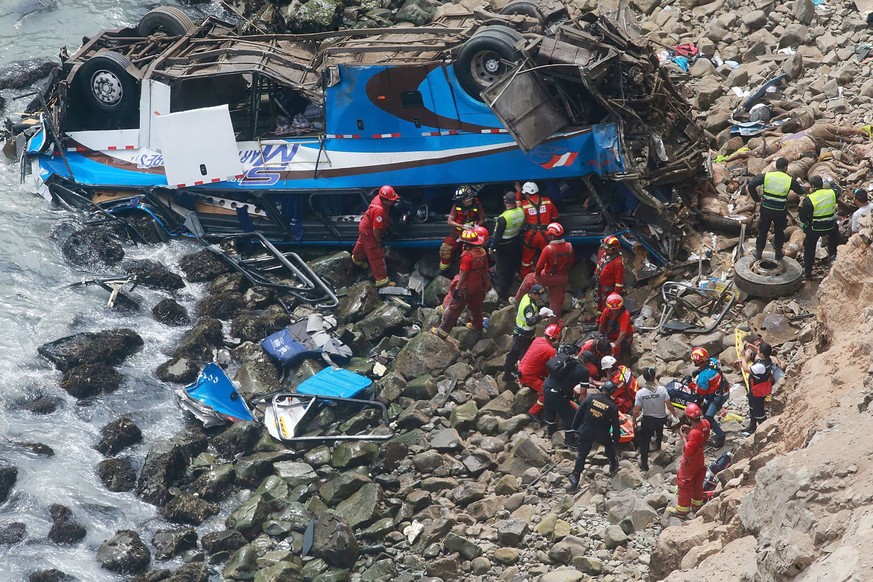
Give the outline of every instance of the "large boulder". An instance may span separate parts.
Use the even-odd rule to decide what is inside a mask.
[[[680,526],[668,527],[661,532],[652,554],[650,565],[651,574],[655,579],[660,580],[679,568],[683,557],[693,548],[702,544],[708,540],[710,527],[701,520],[696,519]]]
[[[156,377],[163,382],[179,384],[190,384],[199,376],[200,368],[193,360],[183,356],[174,357],[160,365],[155,372]]]
[[[499,468],[500,472],[520,475],[530,468],[541,468],[548,464],[551,460],[550,456],[525,433],[521,432],[517,436],[507,458]]]
[[[26,536],[26,524],[19,522],[11,522],[0,525],[0,546],[16,544],[24,540]]]
[[[128,458],[109,458],[98,463],[97,470],[98,475],[107,490],[114,492],[129,491],[133,489],[136,483],[136,472]]]
[[[190,323],[190,317],[186,309],[173,298],[165,298],[156,304],[152,309],[153,318],[157,321],[166,325],[173,326],[182,326]]]
[[[223,334],[221,321],[213,318],[201,318],[195,324],[178,342],[172,355],[177,357],[184,356],[192,360],[202,362],[212,361],[213,349],[223,346]]]
[[[17,480],[18,471],[17,467],[10,465],[6,465],[4,466],[0,466],[0,503],[5,503],[9,496]]]
[[[39,354],[54,364],[57,369],[64,371],[85,364],[102,364],[113,366],[120,364],[128,357],[142,348],[144,342],[140,336],[131,329],[123,328],[96,332],[84,332],[65,337],[42,345],[37,350]]]
[[[293,3],[288,5],[289,10],[285,11],[285,20],[287,31],[294,33],[303,33],[322,32],[336,29],[341,24],[343,3],[333,0],[308,0],[304,5]]]
[[[151,555],[149,550],[136,532],[128,530],[117,531],[115,536],[101,544],[97,553],[97,560],[104,569],[121,574],[137,574],[145,571],[149,564]]]
[[[354,323],[363,319],[383,303],[374,284],[370,281],[362,281],[352,286],[340,303],[337,313],[340,319],[347,323]]]
[[[245,306],[245,302],[242,293],[235,291],[229,291],[218,294],[211,295],[204,299],[198,306],[198,316],[203,317],[209,317],[224,321],[229,321],[241,313]]]
[[[99,452],[106,456],[112,456],[116,455],[123,450],[142,441],[142,432],[132,419],[128,416],[124,416],[109,423],[102,428],[100,433],[101,437],[96,447]]]
[[[231,323],[230,335],[239,338],[244,342],[260,342],[271,331],[283,328],[291,323],[291,317],[278,306],[271,306],[263,310],[246,310],[237,315]]]
[[[186,469],[188,457],[186,449],[181,443],[173,442],[158,442],[150,449],[147,455],[136,486],[136,496],[150,504],[162,506],[170,500],[169,487],[175,480],[184,475]]]
[[[370,313],[359,322],[358,327],[364,337],[367,341],[373,342],[385,336],[388,331],[405,326],[411,325],[411,321],[400,308],[394,302],[386,302]]]
[[[197,545],[197,532],[192,528],[186,528],[179,530],[160,530],[155,533],[152,539],[152,545],[155,549],[155,557],[160,560],[167,560],[189,550],[195,549]]]
[[[179,266],[183,271],[187,280],[191,282],[208,282],[213,280],[221,274],[228,273],[232,270],[231,266],[225,261],[209,250],[203,250],[198,252],[183,256],[179,262]]]
[[[399,353],[395,359],[394,370],[408,380],[427,374],[434,375],[440,374],[450,365],[456,361],[460,355],[458,348],[451,342],[444,340],[429,332],[424,332],[413,337]]]
[[[90,226],[73,233],[62,243],[61,248],[63,254],[66,259],[77,266],[90,267],[98,267],[117,265],[124,257],[124,251],[117,234],[110,229],[103,226]]]
[[[52,525],[48,533],[48,539],[58,544],[73,544],[78,542],[85,538],[86,534],[85,528],[74,519],[71,510],[65,506],[58,504],[53,504],[49,510],[52,521]]]
[[[368,525],[381,516],[382,488],[374,483],[366,483],[355,493],[347,499],[339,503],[336,509],[337,514],[341,516],[351,527],[355,528]]]
[[[360,548],[354,536],[352,529],[342,517],[328,513],[324,513],[316,520],[314,532],[313,554],[333,566],[347,569],[353,567],[360,553]]]
[[[63,373],[60,384],[62,388],[77,399],[84,399],[103,394],[111,393],[117,390],[123,381],[123,376],[113,368],[101,363],[85,364],[68,369]]]
[[[172,291],[184,288],[185,282],[181,276],[173,272],[164,265],[155,261],[149,260],[129,260],[122,263],[122,268],[127,274],[136,276],[136,283],[145,287],[159,290]]]
[[[47,77],[53,70],[59,66],[56,62],[50,59],[40,58],[32,58],[14,62],[4,66],[0,75],[0,90],[10,89],[15,90],[28,89],[38,81]]]
[[[346,287],[353,284],[358,276],[351,262],[351,254],[347,251],[339,251],[331,254],[320,256],[319,258],[309,261],[309,265],[316,274],[335,288]]]
[[[218,513],[219,509],[218,505],[186,492],[182,492],[177,495],[164,506],[161,512],[164,518],[171,522],[180,524],[199,525],[208,518]]]

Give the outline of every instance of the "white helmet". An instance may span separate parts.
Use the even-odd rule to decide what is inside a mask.
[[[537,194],[539,191],[537,184],[533,182],[525,182],[522,187],[522,193],[526,195],[530,195]]]
[[[612,356],[606,355],[601,360],[601,369],[604,370],[610,369],[616,364],[617,360]]]

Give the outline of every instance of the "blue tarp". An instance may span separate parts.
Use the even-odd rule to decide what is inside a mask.
[[[226,416],[235,421],[254,421],[253,416],[247,405],[223,370],[216,363],[210,363],[205,367],[196,381],[185,388],[186,393],[193,399],[211,408],[217,413]]]
[[[371,386],[372,380],[364,376],[339,368],[329,367],[317,373],[297,386],[296,393],[305,395],[326,396],[344,398],[354,398]]]

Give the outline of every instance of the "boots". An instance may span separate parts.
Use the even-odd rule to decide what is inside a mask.
[[[580,474],[575,472],[571,472],[567,477],[568,481],[568,491],[574,491],[578,488],[580,480]]]

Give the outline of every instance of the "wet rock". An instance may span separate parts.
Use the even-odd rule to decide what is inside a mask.
[[[348,323],[355,323],[363,319],[381,305],[382,301],[374,284],[369,281],[363,281],[353,285],[349,290],[347,295],[341,301],[337,313],[341,321]]]
[[[337,476],[322,485],[319,489],[319,493],[325,503],[331,506],[347,498],[356,492],[364,485],[371,482],[370,478],[363,474],[355,471],[350,471]]]
[[[121,574],[136,574],[144,571],[148,566],[151,557],[150,552],[137,533],[129,530],[117,531],[115,536],[101,544],[97,554],[97,560],[104,569]]]
[[[210,555],[218,553],[227,553],[234,552],[245,545],[246,541],[240,532],[234,529],[228,529],[226,530],[204,534],[201,540],[201,545],[204,551]]]
[[[129,459],[123,458],[109,458],[100,462],[97,467],[97,472],[101,481],[108,490],[113,492],[130,491],[135,487],[136,481],[136,472]]]
[[[301,485],[307,485],[318,478],[313,468],[309,464],[292,461],[283,461],[274,464],[274,468],[276,476],[291,488]]]
[[[124,416],[105,425],[101,430],[101,437],[96,447],[99,452],[106,456],[112,456],[116,455],[124,449],[139,443],[142,441],[142,433],[140,429],[130,417]]]
[[[89,398],[97,395],[111,393],[117,390],[123,381],[123,376],[112,367],[102,364],[86,364],[66,370],[63,375],[60,383],[61,387],[71,395],[79,399]]]
[[[155,557],[160,560],[167,560],[184,552],[196,548],[198,536],[196,531],[192,528],[187,528],[180,530],[160,530],[156,532],[152,539],[152,545],[155,549]]]
[[[50,361],[58,370],[65,371],[86,364],[101,364],[109,366],[115,366],[120,364],[128,357],[142,348],[143,344],[142,338],[132,330],[122,328],[95,332],[85,332],[62,338],[42,345],[37,350],[40,355]]]
[[[191,492],[206,500],[215,502],[225,500],[233,491],[233,486],[236,480],[236,474],[232,464],[228,463],[213,467],[211,470],[202,473],[189,487]]]
[[[216,452],[222,457],[226,459],[232,459],[238,455],[250,453],[253,447],[258,441],[262,428],[254,423],[248,422],[240,422],[232,424],[220,433],[212,438],[212,445]]]
[[[223,338],[222,325],[219,320],[211,318],[201,318],[194,325],[179,341],[173,353],[174,356],[184,356],[196,361],[203,362],[212,361],[212,349],[223,346]]]
[[[242,311],[245,306],[243,295],[235,290],[209,296],[200,303],[198,307],[198,315],[201,317],[207,317],[225,321],[230,321]]]
[[[17,480],[18,472],[17,467],[10,465],[0,466],[0,503],[5,503],[10,495],[11,491]]]
[[[42,443],[34,442],[17,442],[12,444],[24,452],[32,455],[49,458],[54,456],[54,450],[49,446]]]
[[[310,0],[302,5],[289,4],[285,13],[285,21],[288,32],[299,33],[321,32],[335,29],[342,21],[342,4],[331,0]]]
[[[51,60],[41,59],[37,58],[18,61],[5,66],[0,74],[0,90],[12,89],[13,90],[18,90],[30,88],[36,82],[49,76],[54,69],[58,67],[57,63]]]
[[[408,380],[427,374],[435,375],[443,372],[446,368],[457,360],[460,354],[459,350],[450,342],[441,339],[432,333],[424,332],[413,337],[409,342],[399,353],[394,362],[394,370]]]
[[[124,257],[124,251],[116,234],[108,228],[96,227],[88,227],[73,233],[62,243],[61,248],[63,254],[66,259],[75,265],[85,267],[96,267],[117,265]]]
[[[18,543],[24,540],[26,536],[26,524],[19,522],[13,522],[0,525],[0,545],[9,545]]]
[[[157,303],[152,309],[152,314],[155,320],[169,326],[182,326],[190,323],[190,317],[186,309],[174,299],[170,298],[166,298]]]
[[[388,559],[384,559],[378,561],[369,568],[362,574],[361,579],[364,582],[379,582],[387,580],[392,580],[396,577],[398,573],[392,560]]]
[[[255,575],[254,582],[277,582],[299,580],[303,579],[301,576],[302,568],[298,563],[292,562],[284,562],[284,561],[265,567],[259,568]]]
[[[349,568],[353,567],[358,557],[360,549],[351,528],[341,517],[329,514],[322,514],[315,523],[314,540],[312,551],[314,555],[321,558],[330,565],[340,568]]]
[[[238,483],[242,486],[254,488],[258,486],[262,480],[273,473],[275,463],[291,459],[294,455],[290,454],[286,451],[278,451],[274,452],[266,452],[249,455],[236,460],[234,467]]]
[[[136,275],[136,284],[152,289],[169,291],[173,291],[184,288],[185,283],[181,276],[173,272],[164,265],[152,260],[132,260],[123,262],[122,269],[129,275]]]
[[[74,579],[62,571],[55,569],[49,569],[47,570],[41,570],[33,572],[28,576],[28,582],[65,582],[69,581],[72,582]]]
[[[358,325],[365,339],[372,342],[385,336],[390,330],[409,325],[411,322],[405,315],[403,311],[395,304],[386,302],[380,306],[363,318]]]
[[[170,498],[169,487],[173,481],[185,474],[187,459],[186,450],[182,444],[174,442],[159,442],[150,449],[147,455],[135,489],[136,495],[142,500],[154,505],[163,506]]]
[[[275,392],[280,382],[280,369],[259,344],[247,342],[241,345],[233,351],[233,358],[240,364],[234,379],[238,383],[241,394],[247,398],[264,395]]]
[[[347,287],[354,284],[357,278],[357,274],[351,262],[351,254],[347,251],[339,251],[331,254],[322,256],[309,262],[310,268],[320,277],[327,280],[333,288]]]
[[[162,382],[180,384],[190,384],[199,376],[200,367],[187,357],[174,357],[158,367],[155,373],[157,378]]]
[[[357,441],[344,442],[337,446],[332,455],[331,466],[340,469],[348,468],[362,465],[366,465],[372,462],[378,454],[379,449],[377,445],[371,442]]]
[[[270,508],[268,503],[260,496],[253,496],[231,513],[225,521],[225,525],[229,528],[238,530],[246,539],[252,540],[261,532],[263,523],[270,514]]]
[[[383,494],[380,486],[374,483],[366,483],[355,493],[347,499],[339,503],[336,509],[337,513],[347,522],[350,527],[354,528],[368,525],[380,516],[380,506]]]
[[[161,513],[167,520],[175,523],[195,525],[199,525],[208,518],[218,513],[219,507],[217,504],[204,500],[189,493],[181,492],[166,504],[163,508]]]
[[[253,342],[258,343],[262,340],[271,332],[285,327],[291,323],[291,318],[279,306],[271,306],[270,308],[258,311],[243,311],[232,320],[230,332],[231,336],[239,338],[245,342]]]
[[[225,566],[222,573],[225,580],[253,580],[255,573],[258,569],[257,559],[258,555],[257,549],[253,545],[249,544],[236,551]]]
[[[204,250],[184,256],[179,260],[179,266],[183,271],[187,280],[193,283],[200,282],[208,282],[213,280],[217,277],[222,274],[231,272],[232,268],[222,259],[208,250]]]
[[[49,509],[50,515],[53,523],[47,535],[48,539],[58,544],[73,544],[78,542],[85,538],[86,534],[86,530],[83,526],[73,519],[72,513],[70,509],[60,504],[54,504]]]
[[[15,407],[21,410],[27,411],[39,415],[51,414],[63,406],[64,402],[62,398],[39,394],[32,397],[26,397],[15,402]]]

